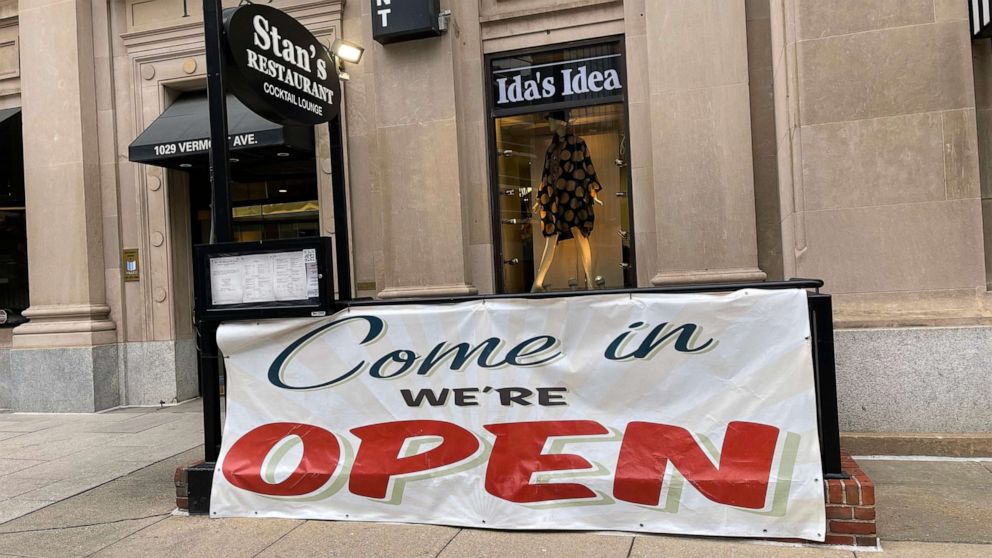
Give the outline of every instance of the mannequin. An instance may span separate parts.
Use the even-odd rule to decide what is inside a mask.
[[[553,262],[559,240],[574,238],[578,246],[578,254],[583,267],[587,288],[592,288],[594,281],[592,270],[592,256],[588,236],[592,232],[594,221],[593,205],[603,205],[597,194],[603,188],[599,183],[585,142],[575,134],[569,121],[569,113],[563,110],[549,113],[545,116],[553,135],[546,152],[545,164],[539,193],[533,209],[539,214],[546,242],[531,292],[543,292],[543,282]]]

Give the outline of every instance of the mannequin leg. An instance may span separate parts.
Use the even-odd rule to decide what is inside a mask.
[[[546,237],[546,243],[531,292],[543,292],[543,283],[553,261],[558,240],[557,234],[554,236]]]
[[[573,228],[572,231],[578,246],[580,259],[586,276],[586,287],[590,289],[595,287],[592,271],[592,261],[591,248],[588,237],[581,234],[578,228]]]

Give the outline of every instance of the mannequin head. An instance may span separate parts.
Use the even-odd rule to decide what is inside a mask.
[[[551,132],[560,136],[564,136],[570,117],[568,110],[559,110],[547,113],[545,117],[548,121]]]

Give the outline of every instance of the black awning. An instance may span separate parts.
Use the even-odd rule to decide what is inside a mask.
[[[129,160],[137,162],[178,169],[187,169],[191,167],[204,167],[208,164],[209,138],[210,134],[208,104],[205,92],[183,93],[129,145]],[[228,94],[227,102],[229,142],[232,158],[247,159],[255,161],[305,157],[312,157],[314,150],[313,127],[292,127],[276,124],[254,113],[233,96]]]

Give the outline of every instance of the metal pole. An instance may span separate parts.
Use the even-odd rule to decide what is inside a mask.
[[[332,174],[332,201],[334,209],[335,251],[336,272],[338,291],[338,300],[349,300],[353,297],[351,285],[352,281],[351,272],[347,195],[344,175],[343,132],[341,124],[341,114],[328,123],[331,170]]]
[[[212,322],[200,322],[198,326],[199,342],[198,346],[201,375],[201,394],[203,402],[204,444],[204,461],[212,463],[216,461],[219,455],[221,442],[221,423],[219,381],[220,355],[216,340],[217,324]]]
[[[207,67],[207,86],[211,140],[209,153],[212,200],[211,209],[211,243],[231,242],[233,238],[229,192],[229,160],[228,156],[226,96],[222,72],[223,60],[223,50],[222,8],[220,0],[203,0],[205,44]]]
[[[223,79],[223,51],[222,6],[220,0],[203,0],[204,34],[207,69],[207,86],[211,140],[209,153],[211,192],[211,243],[231,242],[233,238],[231,205],[229,194],[229,163],[228,154],[226,96]],[[221,438],[221,408],[219,383],[220,357],[216,339],[216,324],[207,324],[200,322],[200,337],[201,389],[203,398],[204,450],[206,462],[215,462],[219,454]]]
[[[831,295],[809,292],[808,299],[810,314],[811,330],[813,338],[813,354],[821,453],[823,472],[826,478],[848,478],[842,469],[840,449],[840,436],[836,381],[836,370],[834,348]]]

